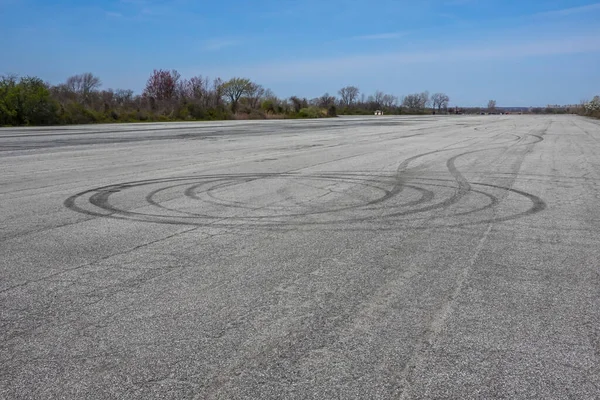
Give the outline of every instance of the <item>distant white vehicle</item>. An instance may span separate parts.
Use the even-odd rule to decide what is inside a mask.
[[[375,115],[383,115],[383,111],[379,110],[376,110],[374,114]]]

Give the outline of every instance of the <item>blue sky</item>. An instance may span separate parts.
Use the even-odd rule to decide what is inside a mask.
[[[38,76],[52,83],[58,83],[77,73],[92,72],[101,78],[104,88],[130,88],[140,93],[153,68],[177,69],[184,77],[199,75],[226,79],[236,76],[248,77],[270,88],[281,97],[296,95],[312,98],[327,92],[335,94],[341,86],[355,85],[368,95],[378,89],[399,96],[423,90],[446,92],[454,105],[484,106],[489,99],[496,99],[498,105],[517,106],[576,103],[600,93],[600,3],[583,0],[381,0],[377,1],[351,0],[236,0],[214,1],[167,0],[0,0],[0,73]]]

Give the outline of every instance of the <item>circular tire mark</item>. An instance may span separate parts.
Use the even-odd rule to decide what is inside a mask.
[[[452,227],[506,221],[537,213],[545,209],[547,205],[538,197],[520,190],[484,183],[468,183],[460,180],[412,178],[409,184],[396,182],[396,175],[376,175],[353,173],[337,173],[309,174],[282,173],[278,174],[238,174],[193,176],[125,182],[91,189],[74,195],[65,200],[64,205],[73,211],[99,217],[163,224],[201,226],[270,227],[316,226],[323,227],[342,224],[373,223],[380,227],[382,221],[407,221],[424,218],[431,220],[477,214],[499,205],[498,197],[490,192],[495,190],[508,191],[528,199],[532,204],[529,208],[512,214],[495,216],[483,215],[481,219],[463,223],[433,225],[443,227]],[[265,179],[271,180],[275,188],[285,187],[291,194],[287,197],[277,197],[277,190],[263,192],[260,201],[253,203],[243,198],[227,198],[227,189]],[[345,189],[358,190],[361,196],[350,196],[344,191],[331,192],[333,197],[327,201],[322,200],[325,196],[316,196],[300,200],[294,195],[292,182],[331,184],[342,184]],[[487,198],[483,205],[452,212],[451,207],[461,201],[466,195]],[[118,205],[123,194],[132,208]],[[442,215],[424,214],[438,209],[448,210]],[[149,189],[137,202],[138,195],[134,191]],[[220,197],[210,196],[211,191],[221,191]],[[448,167],[453,168],[454,157],[448,161]],[[314,187],[316,192],[328,190],[323,187]],[[140,211],[142,207],[152,207],[149,211]],[[157,199],[162,195],[166,200]],[[177,207],[183,202],[185,207]]]

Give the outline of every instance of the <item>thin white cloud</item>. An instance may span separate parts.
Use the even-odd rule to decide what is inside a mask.
[[[371,54],[355,55],[336,58],[274,62],[252,66],[238,66],[228,69],[221,68],[215,73],[227,76],[235,76],[241,73],[254,79],[272,81],[287,81],[299,78],[333,76],[337,76],[341,73],[355,73],[361,71],[373,72],[382,68],[395,68],[402,65],[421,63],[435,63],[442,66],[447,62],[473,62],[491,59],[507,59],[600,52],[600,43],[598,39],[598,32],[587,36],[578,36],[518,42],[513,41],[496,43],[489,42],[484,45],[417,52],[406,52]]]
[[[241,41],[235,39],[221,38],[215,38],[213,39],[205,40],[202,44],[202,49],[208,51],[214,51],[219,50],[224,48],[236,46],[241,44]]]
[[[122,14],[118,12],[107,11],[106,13],[105,11],[105,15],[112,18],[123,18],[123,14]]]
[[[407,35],[407,33],[403,32],[391,32],[387,33],[373,34],[356,36],[352,37],[352,39],[359,40],[377,40],[394,39],[402,37]]]
[[[596,3],[587,5],[563,9],[544,12],[538,13],[534,16],[543,17],[557,17],[585,13],[593,11],[600,10],[600,3]]]

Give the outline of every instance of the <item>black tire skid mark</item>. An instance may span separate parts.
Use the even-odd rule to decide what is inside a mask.
[[[203,176],[201,177],[185,177],[165,179],[154,179],[107,186],[79,193],[65,200],[64,205],[72,210],[95,216],[128,219],[123,217],[117,217],[113,214],[122,214],[132,216],[166,218],[162,215],[137,213],[118,209],[109,204],[108,198],[112,192],[117,191],[133,186],[138,186],[169,181],[180,181],[211,177]],[[447,161],[448,170],[458,183],[458,189],[452,197],[439,203],[415,210],[410,210],[381,216],[380,218],[386,218],[407,215],[447,207],[457,202],[472,189],[469,183],[458,171],[454,164],[457,158],[468,154],[491,150],[504,147],[497,147],[475,150],[457,155]],[[90,203],[110,212],[109,215],[83,209],[75,205],[75,200],[80,197],[95,192],[90,198]],[[403,187],[410,187],[416,190],[423,189],[413,185],[409,186],[400,181],[380,199],[376,199],[373,204],[380,203],[393,197],[402,191]],[[456,148],[442,149],[417,155],[404,160],[398,167],[398,172],[406,169],[411,162],[424,156],[441,152],[456,150]],[[516,215],[525,215],[541,211],[545,208],[545,203],[540,199],[532,195],[533,207],[524,213]],[[282,177],[288,174],[274,173],[262,174],[257,179],[268,177]],[[486,184],[481,185],[486,186],[500,188],[523,195],[525,192],[503,187]],[[143,221],[148,222],[154,222],[174,224],[190,224],[180,221]],[[412,203],[417,204],[432,198],[431,193]],[[353,219],[354,222],[361,222],[374,219],[372,217]],[[233,217],[239,219],[257,220],[263,217]],[[237,177],[241,175],[214,175],[218,179],[226,177]],[[514,219],[510,216],[491,219],[497,221]],[[537,143],[543,140],[542,136],[532,135],[537,137],[537,142],[521,144],[525,145]],[[483,208],[493,207],[497,203],[497,199],[493,199],[489,205]],[[314,225],[319,223],[311,222],[309,223],[298,223],[304,225]],[[332,221],[325,224],[345,222],[351,221]],[[304,216],[309,213],[300,213],[292,216]],[[182,213],[178,209],[170,211]],[[481,210],[465,212],[468,213],[476,212]],[[263,216],[268,219],[274,216]],[[323,212],[335,212],[325,210]],[[275,216],[280,218],[286,216]],[[300,175],[305,179],[305,175]]]
[[[132,218],[139,221],[148,222],[154,222],[166,224],[203,225],[209,225],[198,223],[189,223],[181,221],[171,221],[167,220],[155,221],[149,221],[142,218],[147,217],[168,218],[168,216],[157,214],[140,213],[119,209],[111,205],[108,199],[112,194],[124,189],[169,181],[185,181],[201,179],[207,177],[195,177],[181,177],[164,179],[154,179],[141,181],[137,182],[135,181],[114,185],[109,185],[81,192],[72,196],[65,200],[64,205],[71,210],[92,216],[99,217],[121,219],[127,220]],[[433,196],[433,192],[411,185],[411,188],[422,193],[421,198],[403,204],[403,206],[409,206],[430,200]],[[75,204],[76,200],[90,194],[89,202],[99,208],[108,212],[108,214],[85,209]],[[223,219],[225,218],[199,214],[188,217],[193,218],[203,217],[214,219]],[[258,174],[262,177],[279,177],[283,174]],[[256,220],[261,217],[234,217],[238,219],[243,219]],[[305,216],[306,213],[291,214],[291,216]],[[236,175],[224,175],[228,178],[234,178],[239,177]],[[370,202],[372,205],[384,200],[376,200]],[[167,208],[167,210],[182,213],[182,211]],[[214,175],[215,181],[224,176]],[[252,174],[244,174],[244,178],[252,177]],[[344,174],[342,175],[362,176],[358,174]],[[307,178],[304,174],[296,177]],[[157,204],[160,208],[166,208],[165,206]],[[332,178],[341,179],[337,175]],[[383,178],[389,178],[389,176],[380,176]],[[361,219],[367,221],[370,217]],[[154,193],[150,193],[147,197],[151,196]],[[264,217],[267,218],[274,218],[272,216]],[[347,208],[357,208],[353,206]],[[365,181],[372,182],[370,179]]]
[[[170,216],[159,214],[143,213],[123,210],[112,206],[108,200],[110,195],[119,192],[122,187],[116,187],[114,188],[103,188],[92,195],[89,201],[97,207],[109,211],[111,215],[116,213],[121,214],[140,217],[150,217],[165,218]],[[326,210],[298,213],[274,215],[230,217],[232,218],[253,220],[292,217],[299,217],[308,215],[330,213],[359,208],[379,204],[389,197],[383,195],[381,198],[372,200],[361,205],[356,205]],[[184,218],[195,219],[199,218],[214,219],[222,219],[225,217],[205,214],[193,213],[169,208],[152,199],[159,192],[181,186],[188,186],[187,182],[157,189],[149,193],[146,197],[146,201],[152,205],[173,212],[181,214],[186,214],[186,216],[178,216],[175,218]],[[350,180],[332,175],[306,176],[308,175],[285,175],[289,178],[332,180],[345,182],[349,182],[365,181],[364,185],[369,186],[384,191],[387,196],[388,191],[386,189],[373,185],[371,179],[359,179],[355,178]],[[409,185],[410,188],[421,193],[421,197],[415,200],[401,204],[400,206],[411,206],[431,200],[435,196],[433,192],[413,185]],[[221,181],[215,179],[195,185],[186,189],[186,192],[192,188],[209,183]],[[152,182],[139,185],[131,185],[130,187],[159,183],[163,182]],[[260,209],[265,207],[242,207],[252,210]],[[253,181],[245,174],[242,179],[246,181]],[[233,182],[226,182],[232,186],[239,183],[235,181]],[[273,175],[278,178],[284,175]],[[191,178],[188,180],[195,180],[198,178]],[[217,203],[218,205],[223,206],[223,204]],[[104,217],[109,215],[102,214]]]
[[[495,147],[465,152],[450,158],[446,164],[450,174],[454,177],[458,184],[457,190],[452,197],[441,202],[416,210],[405,211],[392,214],[389,216],[402,216],[416,213],[429,211],[441,208],[446,208],[456,203],[471,190],[469,183],[458,171],[454,164],[457,158],[469,154],[496,149],[504,148],[504,146],[499,146]],[[430,155],[465,148],[469,148],[470,146],[457,147],[440,149],[424,153],[406,159],[397,167],[397,182],[392,189],[391,192],[394,196],[401,192],[404,184],[402,177],[402,173],[408,169],[408,165],[418,159]],[[512,139],[509,143],[515,142]]]
[[[402,191],[402,187],[398,187],[398,185],[394,185],[393,189],[388,193],[380,199],[375,200],[377,203],[381,201],[385,201],[395,196]],[[360,153],[362,154],[348,156],[333,160],[329,160],[321,163],[311,165],[310,168],[320,165],[351,158],[358,157],[365,155],[370,153]],[[406,165],[416,159],[429,154],[434,154],[443,151],[457,150],[455,148],[451,149],[436,150],[432,152],[426,153],[412,157],[406,160]],[[276,173],[263,175],[242,183],[246,183],[253,180],[274,177],[278,175],[283,176],[283,174],[287,174],[299,170],[293,170],[282,173]],[[407,137],[418,136],[423,134],[413,134],[415,135],[404,136],[396,138],[392,140],[402,139]],[[236,185],[241,183],[232,183],[232,186]],[[402,167],[402,163],[398,168],[400,170]],[[469,146],[464,146],[465,149]],[[301,216],[302,214],[298,215]]]
[[[201,222],[197,221],[197,217],[187,217],[196,221],[175,221],[162,218],[174,218],[163,215],[155,215],[159,220],[149,220],[145,217],[152,217],[152,215],[140,213],[128,212],[114,208],[109,204],[108,208],[103,208],[112,213],[108,215],[83,209],[73,204],[73,209],[80,209],[82,213],[98,216],[125,220],[129,220],[133,219],[141,222],[152,222],[173,225],[202,226],[215,226],[215,221],[231,219],[232,218],[210,216],[211,222]],[[475,225],[492,221],[500,221],[509,220],[541,211],[545,208],[545,203],[540,199],[535,196],[517,190],[495,185],[479,183],[472,183],[475,185],[481,185],[514,192],[523,195],[527,195],[535,204],[531,209],[519,214],[515,217],[514,215],[481,221],[460,224],[442,225],[436,225],[440,227],[460,227],[464,226]],[[315,226],[323,226],[342,223],[357,223],[373,221],[390,218],[388,214],[377,217],[372,216],[345,221],[321,222],[288,222],[288,225]],[[452,216],[466,215],[478,212],[496,206],[498,202],[497,198],[487,192],[471,189],[471,192],[478,193],[491,199],[489,203],[476,209],[454,214]],[[268,223],[252,224],[251,227],[260,227],[281,228],[282,222],[270,222]],[[98,193],[103,199],[117,192],[116,190],[105,190]],[[260,220],[260,218],[254,217],[232,217],[235,219],[247,219],[250,221]],[[219,227],[240,227],[240,224],[218,224]],[[451,180],[443,179],[428,179],[432,181],[438,181],[451,182]],[[429,186],[436,186],[451,187],[453,186],[438,184],[429,184]],[[410,186],[416,190],[423,189],[416,186]],[[69,199],[69,204],[74,201],[73,196]],[[419,203],[423,201],[420,199],[412,202]],[[118,214],[123,214],[130,215],[130,218]],[[300,214],[297,216],[302,216],[305,214]],[[269,216],[273,219],[277,217]],[[98,198],[95,202],[99,203]]]
[[[297,178],[313,180],[332,181],[357,183],[359,185],[372,188],[376,190],[384,193],[384,195],[364,203],[365,206],[381,203],[389,198],[391,192],[386,188],[377,185],[373,183],[373,180],[363,179],[350,179],[346,178],[342,179],[338,177],[313,176],[297,176]],[[184,192],[185,195],[194,199],[203,201],[217,205],[224,206],[231,206],[224,201],[213,194],[214,190],[230,186],[225,184],[215,187],[211,187],[205,193],[211,198],[215,200],[213,201],[199,198],[198,196],[189,191],[195,187],[191,187]],[[353,206],[341,207],[319,211],[310,212],[303,214],[294,214],[294,216],[342,211],[361,207],[364,205],[359,205],[357,206]],[[233,202],[232,200],[233,207],[236,207],[248,209],[253,209],[255,208],[247,206],[242,202]],[[289,214],[288,214],[285,216],[293,216]]]

